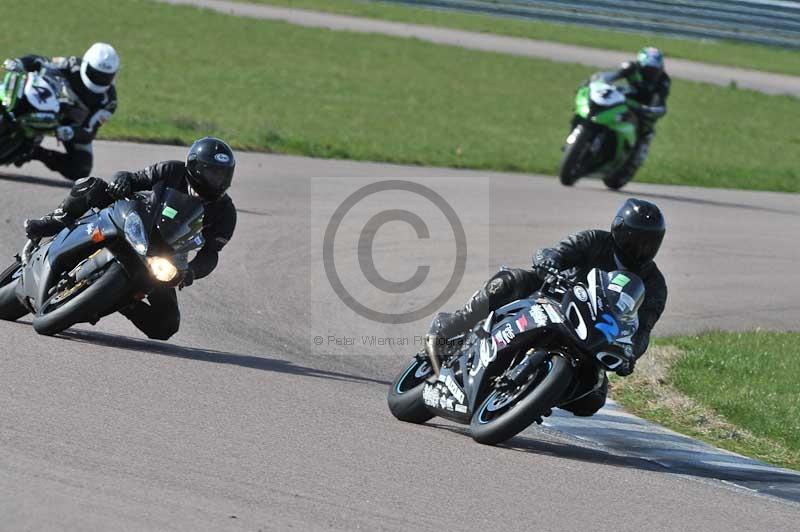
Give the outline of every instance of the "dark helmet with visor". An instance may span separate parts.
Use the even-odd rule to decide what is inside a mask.
[[[664,218],[660,210],[655,204],[642,200],[630,198],[622,206],[613,220],[611,228],[615,253],[618,259],[626,269],[638,269],[652,261],[658,252],[664,237],[666,228]]]
[[[231,184],[235,167],[235,159],[232,149],[222,140],[212,137],[204,137],[194,142],[188,153],[186,164],[189,185],[200,196],[211,201],[218,199],[223,196]]]

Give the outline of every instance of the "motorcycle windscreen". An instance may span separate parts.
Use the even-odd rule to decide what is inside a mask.
[[[172,188],[166,188],[161,198],[160,211],[156,218],[156,228],[164,242],[176,251],[183,251],[201,246],[203,242],[202,230],[203,226],[204,206],[202,201]]]
[[[638,324],[638,311],[644,301],[645,293],[645,287],[643,281],[636,275],[630,272],[617,270],[601,276],[602,287],[610,310],[619,323],[621,336],[636,330]]]

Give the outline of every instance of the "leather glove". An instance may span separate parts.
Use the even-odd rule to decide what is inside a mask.
[[[132,191],[132,178],[128,172],[117,172],[112,183],[108,188],[108,193],[114,198],[118,199],[128,197]]]
[[[6,59],[3,63],[3,68],[7,71],[12,72],[22,72],[24,69],[22,63],[17,59]]]
[[[544,252],[541,250],[535,254],[533,262],[535,269],[546,270],[560,270],[561,267],[560,262],[557,258],[550,254]]]
[[[56,128],[56,137],[59,141],[63,142],[67,142],[71,141],[74,137],[75,133],[73,128],[69,126],[60,126]]]
[[[179,285],[179,290],[181,290],[192,285],[194,281],[194,273],[191,266],[187,271],[183,279]]]

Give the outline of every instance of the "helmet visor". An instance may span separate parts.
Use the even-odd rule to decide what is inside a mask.
[[[96,69],[89,64],[86,64],[86,75],[89,80],[96,85],[104,87],[109,86],[112,84],[116,75],[116,72],[109,73]]]
[[[622,259],[626,266],[633,267],[638,267],[652,261],[655,257],[663,240],[664,234],[664,230],[647,230],[624,227],[619,227],[615,232],[614,236],[615,242],[623,256]]]
[[[228,189],[231,183],[233,171],[233,166],[225,166],[206,163],[199,161],[195,161],[190,170],[193,188],[202,196],[212,199],[219,197]]]
[[[646,66],[642,68],[642,75],[645,81],[649,83],[653,83],[657,81],[659,76],[661,73],[661,69],[657,67],[653,66]]]

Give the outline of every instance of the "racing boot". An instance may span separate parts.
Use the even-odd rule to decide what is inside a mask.
[[[640,140],[631,158],[631,167],[632,173],[635,173],[645,162],[648,156],[650,145],[654,137],[654,132],[651,131],[644,134]]]
[[[36,140],[28,144],[13,161],[14,166],[18,168],[21,167],[32,160],[39,160],[38,155],[42,148],[38,144]],[[38,142],[42,142],[39,137]]]
[[[75,221],[60,208],[59,209],[38,219],[26,219],[24,223],[24,229],[28,238],[33,241],[38,241],[46,237],[54,236],[61,230]]]
[[[109,205],[112,200],[107,190],[108,185],[100,179],[92,177],[87,177],[76,181],[67,197],[55,211],[39,219],[32,219],[26,220],[24,226],[28,238],[35,241],[45,237],[56,235],[63,227],[71,227],[76,221],[81,216],[92,207]]]

